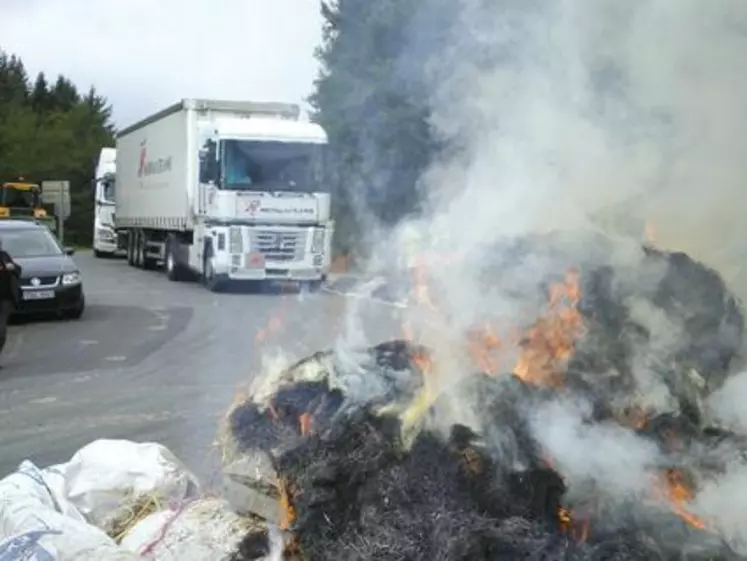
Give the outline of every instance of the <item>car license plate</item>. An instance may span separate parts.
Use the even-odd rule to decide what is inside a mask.
[[[254,270],[259,269],[265,269],[265,256],[261,253],[247,253],[245,256],[245,269],[250,269]]]
[[[38,300],[51,299],[55,297],[54,291],[50,290],[40,290],[36,291],[23,291],[23,300]]]

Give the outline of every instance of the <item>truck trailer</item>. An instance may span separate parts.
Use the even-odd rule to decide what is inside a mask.
[[[105,147],[101,149],[96,169],[96,174],[93,181],[94,201],[94,219],[93,242],[94,255],[97,257],[112,256],[122,251],[118,247],[114,221],[116,205],[115,200],[116,170],[116,149],[109,147]]]
[[[177,281],[198,274],[208,289],[216,292],[231,282],[253,283],[256,287],[267,281],[297,281],[315,287],[324,282],[330,266],[331,241],[334,225],[330,215],[330,197],[322,182],[327,136],[321,125],[299,119],[300,109],[297,104],[185,99],[119,132],[116,140],[117,178],[115,223],[119,246],[126,250],[128,264],[141,268],[154,268],[161,264],[170,280]]]

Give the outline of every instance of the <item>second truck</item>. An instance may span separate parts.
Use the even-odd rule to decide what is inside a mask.
[[[211,291],[217,291],[233,281],[260,285],[266,281],[291,280],[317,287],[325,280],[330,266],[331,241],[334,225],[330,215],[330,197],[322,182],[327,135],[320,125],[299,119],[300,107],[294,104],[187,99],[180,102],[119,132],[116,143],[116,226],[120,247],[126,250],[129,265],[151,269],[161,262],[169,279],[174,280],[197,274]]]

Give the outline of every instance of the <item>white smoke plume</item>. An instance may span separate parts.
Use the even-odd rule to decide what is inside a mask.
[[[744,372],[731,376],[722,387],[711,395],[709,401],[709,405],[712,411],[713,420],[725,428],[734,431],[738,433],[747,435],[747,409],[744,405],[744,396],[747,396],[747,373]]]
[[[747,120],[747,75],[743,56],[747,42],[747,4],[736,0],[653,0],[584,2],[577,0],[515,2],[511,1],[459,0],[456,16],[445,36],[447,46],[436,49],[437,57],[427,65],[431,89],[432,126],[438,136],[459,149],[436,162],[422,179],[422,188],[431,206],[426,220],[397,231],[394,244],[405,245],[415,229],[426,246],[480,251],[506,235],[528,231],[605,226],[641,237],[645,220],[651,223],[658,246],[681,250],[716,267],[737,287],[745,249],[741,212],[747,202],[744,124]],[[417,17],[413,26],[414,44],[422,34]],[[434,0],[424,2],[424,12],[442,7]],[[462,286],[470,284],[463,270],[456,271]],[[392,245],[386,243],[383,250],[391,257]]]
[[[576,400],[559,400],[531,413],[530,420],[539,443],[554,460],[553,466],[565,479],[571,493],[590,483],[595,484],[595,493],[615,498],[631,498],[651,494],[653,467],[659,459],[658,450],[652,442],[639,439],[634,432],[614,423],[587,423],[591,411],[586,403]]]
[[[478,273],[490,259],[499,259],[495,245],[507,237],[533,232],[601,230],[621,240],[600,259],[625,265],[638,258],[645,223],[650,224],[657,247],[683,251],[717,270],[742,300],[747,296],[747,228],[742,217],[747,207],[747,58],[747,3],[740,0],[600,0],[593,2],[578,0],[457,0],[449,29],[427,33],[428,16],[414,19],[412,49],[422,54],[424,37],[439,36],[437,55],[425,65],[430,87],[431,127],[452,148],[436,161],[420,180],[428,208],[422,218],[401,225],[382,241],[372,263],[377,270],[394,268],[395,256],[403,269],[413,254],[459,252],[468,256],[457,268],[445,264],[429,271],[440,287],[438,312],[423,304],[416,305],[411,321],[419,324],[447,380],[464,365],[454,341],[488,314],[502,318],[504,326],[521,326],[534,319],[541,303],[526,300],[522,290],[557,270],[559,264],[540,259],[528,261],[495,286],[485,285]],[[657,460],[656,451],[631,432],[602,426],[583,428],[579,414],[565,402],[552,411],[538,411],[533,418],[534,435],[551,450],[570,482],[592,478],[623,495],[640,491]],[[630,303],[634,314],[651,329],[652,343],[638,352],[634,374],[643,404],[662,412],[674,408],[668,388],[651,374],[653,362],[665,355],[682,330],[640,303]],[[701,508],[714,512],[743,493],[734,482],[744,475],[743,465],[720,482],[710,482],[703,492]],[[747,424],[724,398],[720,407],[743,432]],[[584,239],[578,246],[579,258],[604,252]],[[424,1],[424,13],[443,8],[437,0]],[[729,526],[732,536],[746,531],[743,524]]]

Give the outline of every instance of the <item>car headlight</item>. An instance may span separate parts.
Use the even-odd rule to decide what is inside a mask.
[[[73,272],[71,273],[67,273],[62,276],[62,285],[72,285],[79,284],[82,280],[79,272]]]
[[[312,239],[311,250],[312,253],[321,253],[323,252],[325,237],[325,230],[322,228],[318,228],[314,230]]]

